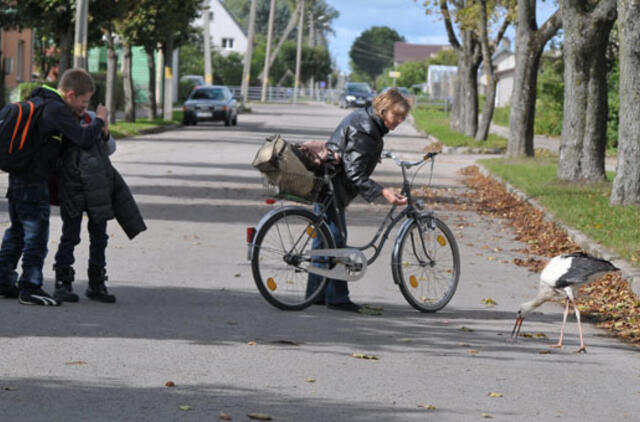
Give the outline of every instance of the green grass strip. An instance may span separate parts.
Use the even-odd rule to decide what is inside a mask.
[[[437,107],[433,106],[415,108],[412,112],[417,128],[426,132],[436,138],[443,144],[450,147],[490,148],[492,149],[497,148],[502,149],[506,148],[507,142],[505,138],[492,134],[491,133],[486,141],[478,141],[459,132],[450,129],[449,124],[449,114]]]
[[[182,122],[183,111],[173,111],[173,121],[167,121],[160,118],[154,120],[144,119],[137,119],[136,122],[129,122],[121,121],[117,123],[109,125],[109,129],[113,137],[116,139],[141,135],[141,131],[155,128],[174,124],[178,124]]]
[[[488,170],[537,201],[568,226],[585,234],[591,239],[618,253],[621,257],[636,265],[640,265],[640,206],[610,206],[609,200],[614,173],[607,172],[608,182],[593,184],[578,184],[559,181],[556,177],[557,171],[557,160],[553,158],[529,158],[527,159],[486,159],[480,161]]]

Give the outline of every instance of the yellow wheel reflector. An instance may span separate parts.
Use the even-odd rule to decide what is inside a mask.
[[[446,244],[446,240],[444,236],[442,235],[438,235],[437,238],[438,243],[442,246],[445,246]]]
[[[409,280],[411,287],[416,288],[418,287],[418,282],[417,278],[413,275],[412,274],[409,278]]]
[[[267,286],[271,291],[275,291],[277,288],[276,282],[275,282],[273,278],[268,278],[267,281]]]
[[[309,236],[314,239],[317,237],[317,234],[315,230],[310,226],[308,228],[307,226],[306,232],[308,235]]]

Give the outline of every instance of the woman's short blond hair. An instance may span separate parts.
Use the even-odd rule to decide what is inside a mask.
[[[375,97],[373,101],[373,107],[376,113],[381,118],[383,111],[390,110],[396,113],[400,113],[406,116],[409,112],[411,107],[409,102],[404,95],[402,95],[397,89],[393,88]]]

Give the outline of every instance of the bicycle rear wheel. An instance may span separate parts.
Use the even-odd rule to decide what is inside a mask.
[[[395,282],[399,285],[402,294],[412,307],[422,312],[435,312],[443,308],[452,298],[456,290],[460,274],[460,260],[458,247],[453,234],[444,222],[433,216],[426,216],[418,220],[413,220],[397,241],[392,256],[392,271]]]
[[[283,310],[302,310],[322,297],[327,283],[327,278],[318,276],[316,283],[308,283],[309,272],[305,269],[311,265],[325,265],[321,257],[311,259],[310,254],[313,242],[316,241],[316,249],[334,248],[334,240],[325,225],[316,223],[318,216],[304,208],[289,208],[274,214],[257,233],[251,262],[254,281],[263,297],[271,304]]]

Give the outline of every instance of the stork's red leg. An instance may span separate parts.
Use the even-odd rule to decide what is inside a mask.
[[[561,348],[562,346],[564,331],[568,315],[569,309],[569,299],[567,299],[565,309],[563,315],[563,322],[561,328],[559,339],[557,344],[552,345],[549,347],[556,348]]]
[[[578,309],[573,301],[572,302],[575,312],[577,320],[579,333],[580,343],[580,347],[577,351],[576,353],[578,353],[582,352],[586,353],[586,350],[585,345],[583,339],[583,334],[582,332],[580,314]]]

